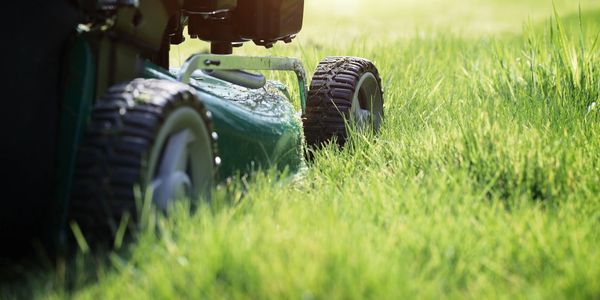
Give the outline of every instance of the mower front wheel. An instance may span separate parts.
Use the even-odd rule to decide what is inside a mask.
[[[344,146],[348,138],[349,127],[353,127],[359,130],[371,130],[377,134],[381,126],[384,114],[383,105],[383,93],[381,87],[381,80],[377,69],[373,63],[365,59],[352,57],[328,57],[321,61],[316,70],[311,82],[308,94],[306,112],[303,117],[304,132],[308,148],[318,147],[335,139],[339,146]]]
[[[141,201],[151,196],[152,202],[161,210],[166,210],[174,199],[186,197],[196,200],[202,197],[209,197],[219,159],[216,153],[216,135],[212,130],[210,114],[205,108],[191,87],[175,82],[152,79],[137,79],[128,83],[111,87],[104,98],[99,100],[92,112],[91,119],[84,141],[79,151],[75,182],[70,204],[71,220],[76,221],[86,234],[95,239],[102,239],[115,233],[123,217],[129,213],[135,220]],[[136,199],[135,189],[139,189],[141,197]]]

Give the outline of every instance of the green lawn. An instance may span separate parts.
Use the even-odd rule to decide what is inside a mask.
[[[600,3],[596,1],[555,1],[557,16],[550,1],[526,0],[311,0],[306,5],[305,29],[294,44],[267,51],[247,44],[239,53],[300,56],[312,71],[322,56],[349,55],[371,58],[380,68],[385,90],[386,121],[378,139],[357,135],[343,152],[331,147],[320,152],[305,174],[280,181],[274,172],[266,172],[221,188],[212,206],[204,206],[191,217],[181,207],[167,219],[158,219],[159,235],[143,230],[135,242],[109,255],[94,257],[84,253],[67,267],[61,262],[53,271],[29,274],[29,280],[0,294],[20,293],[53,298],[73,296],[92,299],[205,298],[295,299],[516,298],[600,298],[600,109],[587,110],[591,103],[600,101]],[[190,42],[174,48],[172,62],[179,65],[191,52],[206,50],[206,43]]]

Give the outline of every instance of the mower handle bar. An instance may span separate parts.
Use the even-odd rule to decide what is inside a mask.
[[[244,56],[226,55],[204,54],[196,54],[188,58],[177,75],[177,80],[188,85],[195,70],[227,70],[232,71],[239,70],[266,71],[270,70],[275,71],[293,71],[296,75],[298,81],[301,109],[304,114],[306,107],[306,96],[307,86],[306,73],[302,63],[299,59],[283,57],[260,57]]]

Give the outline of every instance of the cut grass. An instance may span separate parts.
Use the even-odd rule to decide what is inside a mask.
[[[385,21],[345,34],[343,28],[338,28],[343,47],[316,34],[301,38],[297,46],[274,49],[274,54],[301,56],[311,70],[322,56],[345,54],[373,58],[383,76],[386,95],[386,121],[378,139],[354,134],[348,147],[341,151],[331,146],[316,154],[315,160],[301,178],[281,180],[275,172],[258,173],[250,180],[242,179],[220,190],[212,205],[204,205],[191,217],[183,204],[166,219],[158,219],[160,231],[141,231],[136,242],[117,252],[94,258],[82,254],[66,270],[63,263],[52,272],[28,275],[32,278],[17,292],[29,296],[100,298],[252,298],[352,299],[375,298],[600,298],[600,111],[587,108],[600,97],[600,11],[589,2],[583,2],[581,16],[576,5],[559,2],[568,14],[559,19],[533,22],[521,19],[536,4],[551,17],[552,5],[542,1],[499,1],[486,4],[470,1],[474,15],[479,9],[516,10],[511,25],[527,23],[523,32],[454,32],[426,23],[426,34],[371,39],[363,33]],[[491,22],[504,22],[506,13],[492,13]],[[341,19],[315,20],[315,23],[347,22]],[[428,15],[443,14],[432,5]],[[462,20],[463,30],[468,31],[471,22]],[[245,48],[244,53],[264,52]],[[413,5],[409,0],[395,6]],[[4,295],[8,296],[16,290],[6,289]]]

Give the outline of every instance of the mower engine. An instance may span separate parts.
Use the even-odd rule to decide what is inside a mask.
[[[211,42],[211,53],[216,54],[232,54],[232,47],[241,46],[242,42],[253,41],[255,44],[269,48],[278,41],[289,43],[302,28],[304,0],[259,0],[251,1],[245,0],[241,1],[233,0],[185,0],[180,17],[180,22],[171,35],[172,43],[180,43],[183,39],[183,26],[188,25],[188,32],[191,37]]]

